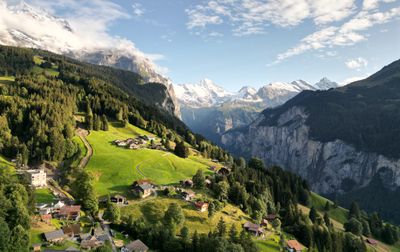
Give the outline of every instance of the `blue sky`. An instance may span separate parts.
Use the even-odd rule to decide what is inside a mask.
[[[63,0],[43,1],[33,0],[28,2],[48,9],[52,12],[69,20],[77,19],[81,22],[97,19],[95,25],[104,27],[92,27],[102,30],[110,36],[125,38],[133,42],[138,49],[149,55],[175,83],[194,83],[204,78],[208,78],[230,91],[235,91],[245,84],[257,87],[273,81],[289,81],[300,79],[313,83],[325,76],[337,82],[344,82],[350,79],[364,77],[375,72],[385,65],[400,58],[400,2],[391,0],[366,0],[362,1],[346,0],[239,0],[190,1],[186,0],[133,0],[116,1],[106,0],[84,1]]]

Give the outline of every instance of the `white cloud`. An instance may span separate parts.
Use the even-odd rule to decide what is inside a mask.
[[[288,27],[298,25],[307,19],[311,19],[316,25],[322,25],[341,20],[353,13],[355,7],[354,0],[274,0],[246,0],[242,1],[230,0],[210,0],[186,10],[188,17],[187,28],[194,29],[198,28],[202,29],[211,24],[215,25],[225,23],[233,26],[232,30],[234,35],[240,36],[265,33],[266,27],[271,24],[282,27]]]
[[[346,66],[351,69],[358,69],[358,70],[362,68],[367,66],[368,65],[368,61],[365,59],[361,57],[357,57],[359,58],[351,59],[347,60],[345,63]]]
[[[313,50],[319,50],[330,49],[337,46],[350,46],[367,39],[367,35],[365,33],[368,29],[376,25],[386,23],[400,18],[400,8],[393,8],[384,12],[372,11],[361,11],[348,21],[340,26],[331,26],[323,28],[305,37],[295,46],[282,53],[278,54],[277,59],[272,63],[274,64],[278,63],[287,58]]]
[[[368,77],[368,75],[363,75],[365,76],[355,76],[347,78],[340,82],[340,85],[343,86],[347,85],[353,82],[360,80],[362,80]]]
[[[161,60],[163,56],[156,54],[146,54],[139,50],[132,41],[116,36],[110,35],[109,30],[110,26],[117,20],[130,18],[133,16],[124,10],[119,5],[107,0],[54,0],[50,1],[30,0],[28,5],[20,4],[19,1],[6,1],[0,0],[0,44],[7,44],[19,46],[13,40],[13,36],[20,36],[26,39],[26,43],[32,47],[41,48],[58,53],[62,53],[103,50],[114,50],[123,55],[130,56],[138,61],[145,61],[153,67],[165,72],[165,70],[158,66],[153,61]],[[47,13],[56,15],[61,14],[64,19],[56,18]],[[38,13],[39,18],[31,15],[30,13]],[[66,29],[69,24],[72,30]],[[32,41],[30,37],[36,38]]]
[[[141,17],[145,12],[145,11],[141,4],[139,3],[133,3],[132,6],[133,10],[133,14],[137,17]]]

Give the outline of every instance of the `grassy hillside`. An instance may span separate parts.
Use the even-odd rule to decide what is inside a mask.
[[[188,227],[191,233],[197,230],[200,233],[207,233],[215,229],[219,220],[222,217],[229,228],[234,223],[240,231],[241,227],[241,224],[251,219],[241,210],[230,204],[228,204],[220,211],[215,214],[212,218],[208,218],[208,212],[200,212],[191,204],[182,200],[170,198],[158,197],[150,200],[134,201],[130,202],[131,205],[121,208],[121,214],[123,218],[133,215],[136,218],[144,217],[145,221],[149,224],[154,224],[158,221],[161,221],[170,203],[176,203],[182,207],[185,217],[185,221],[183,225]]]
[[[134,126],[130,125],[123,127],[118,123],[111,123],[109,127],[109,131],[92,131],[87,138],[93,149],[93,155],[88,164],[87,169],[95,177],[94,186],[99,195],[104,195],[110,193],[122,193],[126,192],[133,181],[143,178],[141,173],[158,184],[167,184],[179,182],[181,180],[193,176],[198,169],[203,169],[206,174],[211,172],[206,170],[212,163],[200,157],[194,157],[186,159],[178,157],[171,153],[155,150],[146,149],[132,150],[115,146],[112,142],[117,139],[124,139],[141,135],[153,135],[148,132]]]

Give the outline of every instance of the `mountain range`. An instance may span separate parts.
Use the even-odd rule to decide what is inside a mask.
[[[323,77],[320,81],[312,85],[302,80],[298,80],[290,82],[273,82],[263,86],[258,89],[248,86],[244,86],[238,92],[231,92],[223,89],[212,81],[208,79],[201,80],[198,84],[188,84],[174,85],[175,93],[180,104],[182,120],[194,131],[205,136],[216,143],[220,143],[220,138],[223,133],[231,129],[247,125],[253,121],[263,109],[278,106],[305,90],[322,90],[339,87],[338,84]]]
[[[3,45],[24,47],[41,49],[64,55],[86,62],[98,65],[104,65],[126,70],[132,71],[141,75],[143,83],[161,83],[167,87],[167,100],[171,100],[174,104],[158,104],[174,115],[179,116],[179,106],[176,100],[171,80],[159,73],[157,67],[144,53],[139,50],[131,43],[126,40],[117,38],[107,38],[111,41],[97,41],[89,40],[76,31],[67,20],[55,16],[43,9],[32,6],[23,1],[16,5],[8,5],[1,0],[0,5],[3,14],[11,16],[10,18],[4,17],[4,20],[0,20],[0,44]],[[26,26],[21,26],[11,21],[13,17],[17,17],[23,20],[31,23],[31,29],[27,29]]]
[[[400,59],[367,78],[338,88],[324,91],[304,91],[280,106],[266,109],[248,126],[231,130],[223,134],[221,142],[227,149],[239,156],[250,157],[254,156],[260,158],[267,164],[281,166],[300,175],[310,182],[313,191],[338,199],[349,206],[351,200],[357,201],[368,211],[378,211],[385,217],[400,222],[399,216],[392,210],[399,208],[392,205],[393,199],[400,196],[400,137],[398,125],[400,124]]]

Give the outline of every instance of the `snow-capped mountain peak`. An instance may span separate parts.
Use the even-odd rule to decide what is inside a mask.
[[[321,90],[326,90],[331,88],[335,88],[339,87],[339,84],[335,82],[329,80],[328,78],[324,77],[318,82],[314,84],[314,87]]]

